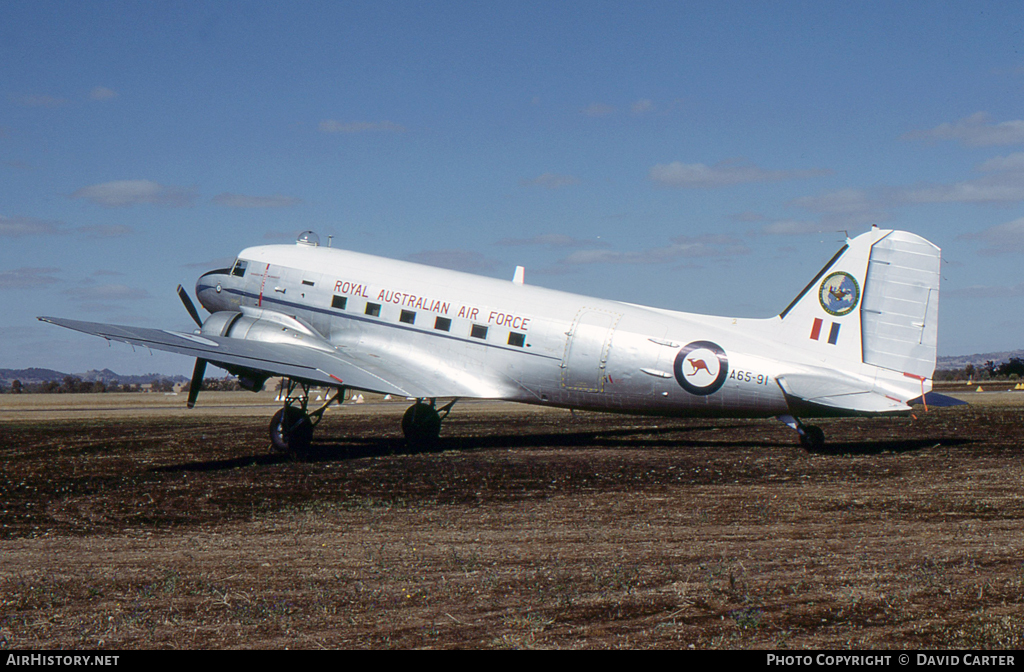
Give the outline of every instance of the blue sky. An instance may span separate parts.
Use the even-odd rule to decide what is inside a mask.
[[[1024,6],[1019,3],[590,2],[182,2],[4,2],[0,11],[0,368],[46,367],[75,372],[104,367],[125,373],[190,373],[192,362],[180,356],[143,353],[37,322],[37,314],[174,329],[193,325],[173,292],[179,282],[191,291],[200,273],[227,264],[243,246],[289,241],[307,227],[349,249],[509,278],[523,264],[530,284],[679,310],[751,317],[777,315],[842,243],[874,224],[921,234],[944,249],[938,353],[950,355],[1024,348]]]

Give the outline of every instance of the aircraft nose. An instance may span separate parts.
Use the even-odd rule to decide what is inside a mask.
[[[203,274],[197,281],[195,289],[197,298],[206,310],[212,313],[224,310],[227,303],[224,290],[226,282],[230,275],[230,269],[217,269]]]

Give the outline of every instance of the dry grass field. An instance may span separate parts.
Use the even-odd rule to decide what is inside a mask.
[[[0,649],[425,647],[430,648],[1021,648],[1024,644],[1024,392],[968,394],[972,406],[919,412],[915,418],[821,422],[837,454],[811,455],[798,448],[793,431],[774,421],[652,419],[482,403],[459,403],[444,425],[440,450],[410,455],[400,442],[399,421],[406,403],[370,403],[331,409],[318,429],[311,457],[297,462],[271,454],[266,433],[273,395],[205,394],[195,412],[186,412],[183,399],[140,395],[0,396]]]

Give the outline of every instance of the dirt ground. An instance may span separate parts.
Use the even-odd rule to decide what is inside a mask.
[[[821,421],[836,454],[809,455],[797,446],[794,432],[776,421],[654,419],[497,404],[459,403],[444,424],[440,450],[410,455],[400,441],[399,420],[408,402],[347,405],[327,412],[308,460],[296,461],[271,454],[266,436],[274,398],[243,393],[203,396],[195,413],[185,412],[183,399],[120,395],[0,396],[0,649],[167,648],[789,648],[1023,648],[1024,639],[1024,392],[964,394],[972,406],[917,412],[916,418]]]

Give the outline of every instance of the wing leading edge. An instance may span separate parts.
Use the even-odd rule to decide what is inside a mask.
[[[384,367],[378,366],[373,371],[369,366],[358,364],[340,351],[332,353],[306,347],[281,343],[271,343],[128,326],[88,322],[49,317],[38,317],[42,321],[107,339],[185,355],[205,360],[216,365],[243,368],[318,384],[334,386],[342,385],[355,389],[410,397],[449,396],[397,381],[398,377]]]

